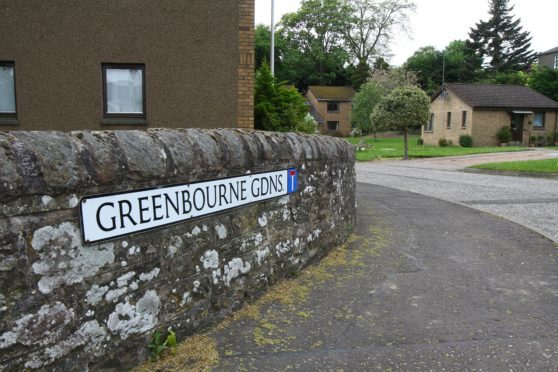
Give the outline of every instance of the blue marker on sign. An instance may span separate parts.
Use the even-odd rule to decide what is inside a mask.
[[[297,191],[298,181],[298,172],[296,168],[290,168],[292,169],[288,169],[287,188],[287,192],[288,194],[293,193]]]

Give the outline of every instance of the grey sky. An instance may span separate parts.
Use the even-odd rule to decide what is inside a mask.
[[[470,28],[481,19],[486,20],[488,16],[488,0],[415,0],[417,7],[416,13],[411,16],[411,31],[409,35],[399,32],[394,36],[391,48],[393,55],[391,59],[392,64],[400,65],[420,47],[428,45],[432,45],[439,49],[443,48],[451,41],[457,39],[466,39]],[[552,0],[512,0],[511,3],[515,5],[513,13],[520,18],[524,29],[529,31],[533,37],[532,46],[538,53],[558,46],[558,33],[556,29],[556,16],[558,12],[558,1]],[[256,0],[256,24],[270,24],[270,8],[271,0]],[[300,4],[300,0],[275,0],[276,14],[276,23],[283,14],[297,10]]]

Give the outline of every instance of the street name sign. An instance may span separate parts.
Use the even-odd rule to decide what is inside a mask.
[[[284,170],[253,174],[207,181],[102,195],[87,196],[80,199],[80,215],[82,239],[85,244],[96,243],[181,222],[257,202],[290,194],[297,191],[298,183],[298,172],[296,167]]]

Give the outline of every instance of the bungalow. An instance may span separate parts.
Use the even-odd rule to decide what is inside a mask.
[[[326,134],[346,136],[350,134],[352,127],[351,123],[352,99],[355,93],[353,87],[339,86],[309,86],[306,96],[308,101],[310,113],[319,124],[318,129],[321,134]]]
[[[431,112],[429,121],[422,129],[422,138],[425,144],[432,145],[438,144],[440,138],[450,139],[457,144],[461,135],[469,135],[473,137],[474,146],[495,146],[499,144],[495,133],[504,126],[510,126],[512,133],[512,142],[521,145],[527,146],[532,136],[544,136],[558,129],[558,102],[551,99],[525,86],[513,85],[481,84],[454,84],[446,84],[435,93],[431,100]]]

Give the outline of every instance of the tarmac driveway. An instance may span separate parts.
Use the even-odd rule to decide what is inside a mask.
[[[464,205],[497,215],[527,227],[553,240],[558,243],[558,180],[551,179],[465,173],[458,170],[474,164],[490,162],[547,158],[558,158],[558,150],[540,150],[515,153],[471,155],[467,156],[403,161],[389,161],[358,163],[356,167],[357,171],[357,181],[413,192]]]

